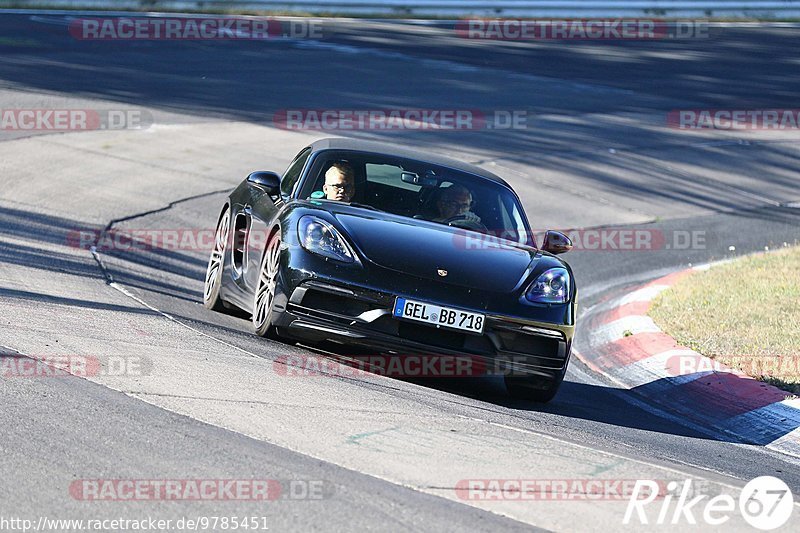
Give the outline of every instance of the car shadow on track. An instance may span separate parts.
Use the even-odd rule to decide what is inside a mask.
[[[660,415],[664,410],[649,405],[645,406],[642,399],[634,392],[598,384],[589,384],[571,381],[569,373],[555,398],[546,404],[514,399],[508,395],[502,377],[492,376],[449,378],[432,377],[424,378],[413,378],[391,377],[430,389],[452,394],[462,398],[481,402],[480,408],[495,411],[500,414],[528,419],[539,419],[541,414],[553,415],[645,431],[702,439],[718,440],[666,416]],[[348,364],[344,358],[360,357],[350,350],[330,343],[304,344],[301,347],[328,357],[337,363]],[[365,371],[366,365],[357,364],[358,371]],[[383,374],[380,370],[374,374]]]
[[[697,373],[696,379],[688,379],[688,386],[677,387],[667,379],[660,379],[632,389],[624,389],[565,380],[555,398],[547,404],[534,403],[512,399],[506,394],[502,379],[479,378],[438,380],[414,380],[418,384],[515,410],[547,413],[634,429],[703,439],[763,446],[769,444],[800,427],[792,417],[763,419],[760,432],[747,431],[748,438],[738,438],[733,434],[742,428],[731,426],[728,421],[753,410],[780,402],[789,394],[773,389],[767,390],[762,383],[730,374],[706,373]],[[737,390],[742,397],[738,402],[724,394],[724,390]]]
[[[672,421],[651,411],[638,407],[642,401],[632,392],[602,385],[589,384],[565,380],[555,398],[546,404],[514,399],[507,395],[502,379],[496,378],[474,378],[466,380],[416,380],[418,384],[510,409],[516,414],[535,413],[546,413],[605,424],[653,432],[670,434],[701,439],[710,439],[708,435]]]

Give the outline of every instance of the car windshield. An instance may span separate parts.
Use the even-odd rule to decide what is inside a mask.
[[[302,193],[305,198],[336,200],[405,217],[444,224],[524,244],[532,244],[522,209],[516,196],[508,187],[495,181],[450,168],[419,161],[374,154],[348,153],[338,153],[319,158],[311,172],[310,186]]]

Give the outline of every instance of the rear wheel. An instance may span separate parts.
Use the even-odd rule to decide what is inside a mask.
[[[252,319],[256,335],[277,338],[276,328],[272,325],[274,299],[278,288],[278,278],[280,259],[280,248],[281,244],[280,233],[276,231],[270,239],[266,247],[259,272],[259,278],[255,292]]]
[[[218,224],[215,235],[214,246],[209,261],[205,278],[203,303],[206,308],[221,312],[228,312],[219,295],[222,279],[222,275],[224,263],[224,256],[228,240],[228,236],[230,223],[230,209],[226,208]]]
[[[556,379],[548,378],[544,378],[537,376],[505,376],[504,380],[508,394],[514,399],[532,401],[542,403],[548,402],[554,398],[563,380],[563,374]]]

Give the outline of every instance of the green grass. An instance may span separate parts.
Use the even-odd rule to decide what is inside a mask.
[[[657,297],[649,313],[658,326],[681,344],[730,367],[739,369],[757,378],[794,393],[800,393],[800,247],[792,247],[766,254],[742,258],[687,277]]]

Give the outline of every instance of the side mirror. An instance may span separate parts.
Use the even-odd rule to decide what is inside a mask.
[[[280,181],[280,177],[277,173],[268,171],[256,171],[248,175],[247,180],[248,182],[265,191],[268,195],[275,196],[279,194]]]
[[[541,249],[555,255],[567,252],[571,250],[573,246],[572,241],[564,234],[558,231],[548,230],[545,234]]]

